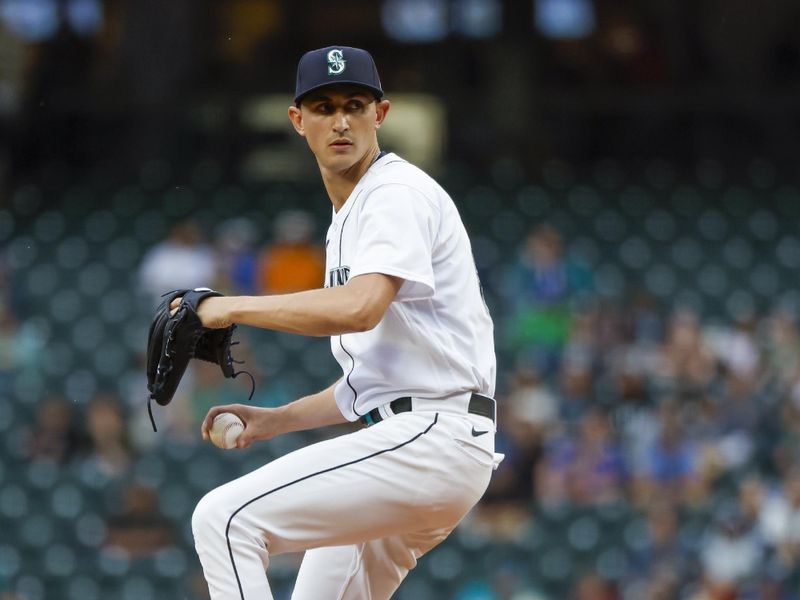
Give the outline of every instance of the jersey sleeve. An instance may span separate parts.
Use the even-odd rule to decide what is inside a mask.
[[[432,260],[432,249],[436,231],[437,213],[435,206],[420,192],[412,187],[400,184],[385,184],[371,191],[365,199],[359,215],[355,259],[351,265],[350,278],[367,273],[381,273],[405,279],[396,297],[400,301],[418,300],[431,297],[435,290]]]

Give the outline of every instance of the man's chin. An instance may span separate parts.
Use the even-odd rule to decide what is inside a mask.
[[[323,160],[321,161],[324,167],[332,171],[341,172],[349,170],[358,162],[359,158],[356,154],[354,148],[349,152],[337,152],[327,153]]]

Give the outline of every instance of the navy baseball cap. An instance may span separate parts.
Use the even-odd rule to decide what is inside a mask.
[[[383,92],[376,66],[370,53],[362,49],[344,46],[330,46],[325,48],[309,51],[302,56],[298,64],[295,97],[295,103],[298,104],[305,95],[320,88],[336,84],[350,84],[364,87],[371,91],[378,99],[382,98]]]

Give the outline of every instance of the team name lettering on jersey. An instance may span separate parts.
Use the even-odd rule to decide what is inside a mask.
[[[327,284],[326,282],[326,287],[334,287],[344,285],[347,283],[350,273],[350,266],[342,266],[340,267],[329,270]]]

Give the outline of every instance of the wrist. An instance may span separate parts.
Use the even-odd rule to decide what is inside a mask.
[[[270,429],[271,437],[275,437],[292,431],[290,424],[290,417],[288,407],[287,405],[271,408],[264,408],[264,417],[267,423],[267,427]]]
[[[225,307],[227,320],[231,323],[239,323],[243,321],[242,317],[243,313],[242,306],[243,296],[230,296],[225,298],[226,302]]]
[[[265,326],[264,320],[267,307],[265,303],[267,297],[263,296],[232,296],[228,298],[227,311],[229,320],[233,323],[237,323],[254,326]]]

